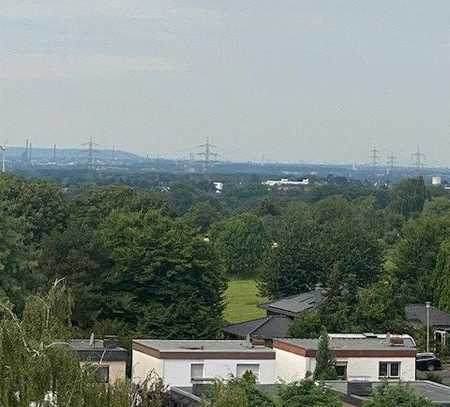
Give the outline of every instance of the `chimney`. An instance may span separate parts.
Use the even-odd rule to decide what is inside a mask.
[[[90,336],[89,345],[94,348],[95,348],[95,336],[93,332],[92,332]]]

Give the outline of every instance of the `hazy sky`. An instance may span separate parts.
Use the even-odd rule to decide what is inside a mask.
[[[263,154],[270,160],[321,162],[368,162],[370,147],[376,142],[383,162],[391,151],[404,163],[411,163],[411,154],[420,144],[429,164],[450,165],[450,0],[180,0],[0,0],[0,142],[7,137],[12,145],[22,145],[28,136],[37,147],[56,144],[67,147],[77,146],[92,135],[103,147],[116,147],[143,154],[185,156],[209,135],[224,159],[259,160]]]

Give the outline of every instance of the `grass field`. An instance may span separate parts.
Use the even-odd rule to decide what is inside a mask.
[[[255,280],[248,279],[246,280],[233,280],[229,282],[227,291],[226,292],[226,307],[224,316],[226,321],[233,323],[259,318],[265,316],[265,311],[258,308],[257,305],[264,302],[264,298],[262,298],[258,295],[257,284]]]

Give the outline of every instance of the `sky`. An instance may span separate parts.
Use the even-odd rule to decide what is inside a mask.
[[[115,147],[143,155],[181,157],[197,152],[207,136],[216,145],[221,159],[272,161],[322,163],[365,163],[370,161],[370,149],[376,145],[382,163],[392,152],[401,164],[412,163],[411,154],[419,147],[426,155],[426,164],[450,166],[450,1],[443,0],[180,0],[0,0],[0,143],[7,138],[9,145],[23,145],[28,137],[37,146],[76,147],[92,138],[103,148]]]

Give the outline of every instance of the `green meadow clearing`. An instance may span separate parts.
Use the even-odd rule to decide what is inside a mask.
[[[243,280],[231,280],[228,285],[228,288],[226,292],[226,307],[224,315],[226,321],[230,323],[235,323],[260,318],[265,316],[265,311],[257,307],[257,305],[262,303],[266,300],[258,295],[257,282],[251,279],[247,279]]]

